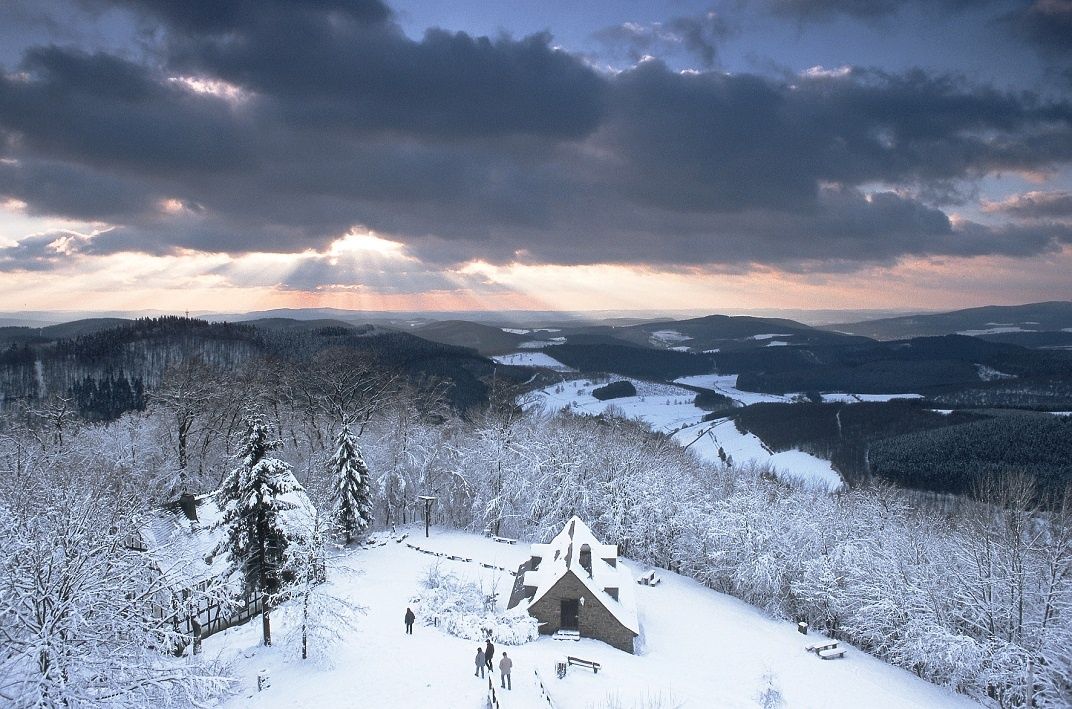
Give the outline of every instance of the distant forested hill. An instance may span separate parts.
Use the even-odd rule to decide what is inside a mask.
[[[82,416],[94,420],[108,420],[127,410],[143,408],[146,394],[158,386],[170,368],[192,360],[214,369],[239,374],[265,358],[297,362],[304,361],[330,349],[363,353],[381,365],[418,382],[434,378],[447,384],[447,398],[461,411],[486,400],[487,388],[483,380],[491,376],[493,364],[470,349],[425,340],[415,336],[368,326],[341,326],[328,323],[288,327],[275,321],[263,328],[247,323],[211,323],[201,320],[167,316],[126,321],[105,328],[68,326],[64,331],[86,333],[73,336],[13,344],[0,351],[0,401],[35,400],[54,395],[72,398]],[[499,377],[529,376],[523,369],[499,367]]]

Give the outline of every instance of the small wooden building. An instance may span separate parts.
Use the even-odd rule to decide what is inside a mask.
[[[531,559],[520,566],[509,604],[511,608],[525,603],[529,613],[538,620],[542,634],[574,633],[580,636],[600,640],[618,649],[633,653],[635,639],[640,633],[631,574],[618,565],[616,545],[603,545],[579,518],[574,515],[549,544],[532,544]]]

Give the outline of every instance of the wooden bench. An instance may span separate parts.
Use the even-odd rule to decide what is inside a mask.
[[[839,656],[845,654],[845,650],[839,650],[837,647],[837,640],[826,640],[817,640],[803,647],[805,652],[813,652],[820,656],[823,660],[829,660],[832,658],[839,658]]]
[[[656,576],[656,572],[653,570],[637,578],[637,583],[643,585],[654,586],[661,582],[661,578]]]
[[[493,536],[492,539],[496,542],[513,545],[518,541],[515,539],[506,538],[497,536]]]
[[[567,656],[567,665],[577,665],[592,670],[594,674],[597,674],[601,666],[600,663],[570,656]]]

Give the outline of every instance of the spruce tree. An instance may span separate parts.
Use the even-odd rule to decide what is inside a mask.
[[[329,468],[333,481],[333,500],[332,522],[334,528],[347,544],[351,543],[356,536],[368,530],[372,523],[372,500],[369,470],[362,457],[356,441],[348,426],[344,425],[336,438],[336,450],[329,463]]]
[[[284,589],[284,569],[289,541],[287,530],[287,512],[295,508],[295,504],[284,497],[288,493],[303,489],[294,477],[288,464],[276,458],[267,457],[267,453],[280,445],[269,439],[267,427],[260,416],[252,416],[248,421],[241,451],[241,463],[228,476],[220,490],[224,511],[224,520],[228,527],[227,546],[232,574],[238,574],[245,593],[259,592],[263,599],[262,625],[265,645],[271,645],[269,608],[273,598]]]

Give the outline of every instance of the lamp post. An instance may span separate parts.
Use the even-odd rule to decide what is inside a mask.
[[[430,513],[432,503],[438,499],[434,496],[422,496],[424,495],[418,497],[418,499],[424,502],[425,506],[426,537],[429,537]]]

